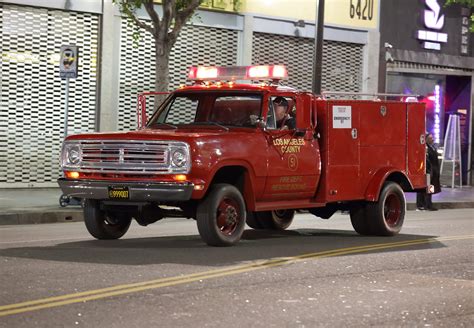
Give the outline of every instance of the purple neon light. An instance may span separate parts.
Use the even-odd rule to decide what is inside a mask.
[[[441,143],[440,142],[440,131],[441,133],[440,126],[440,122],[441,102],[441,89],[440,85],[435,85],[434,99],[435,110],[434,125],[433,133],[434,141],[437,144]]]

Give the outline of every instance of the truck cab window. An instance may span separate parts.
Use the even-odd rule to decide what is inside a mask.
[[[261,109],[262,98],[262,94],[242,94],[217,92],[213,94],[206,93],[178,94],[173,97],[163,109],[151,119],[149,125],[160,124],[164,124],[176,126],[191,125],[220,125],[228,127],[256,127],[256,123],[261,117],[262,107]]]
[[[166,109],[162,111],[157,121],[158,123],[177,124],[189,124],[194,122],[199,102],[195,97],[192,98],[184,96],[180,96],[174,98],[169,104]]]
[[[274,96],[270,98],[269,104],[270,108],[267,117],[267,128],[272,129],[278,129],[283,130],[287,129],[291,130],[295,129],[296,125],[296,107],[294,99],[287,97],[278,96]]]
[[[254,127],[261,114],[261,96],[257,95],[243,95],[239,96],[221,96],[216,98],[209,119],[210,122],[212,122],[227,126],[246,127]]]

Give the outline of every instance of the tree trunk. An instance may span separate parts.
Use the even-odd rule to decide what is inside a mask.
[[[159,44],[165,42],[161,42],[157,39],[155,42],[155,52],[156,58],[155,65],[155,91],[160,92],[169,92],[169,59],[170,51],[169,46]],[[154,103],[154,112],[161,103],[166,97],[166,95],[155,96]]]
[[[162,47],[155,45],[156,62],[155,91],[164,92],[168,91],[169,83],[169,51],[167,51]]]

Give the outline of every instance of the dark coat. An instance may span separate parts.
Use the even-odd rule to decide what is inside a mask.
[[[426,153],[427,173],[431,175],[430,176],[431,183],[434,187],[434,194],[441,192],[440,177],[440,166],[438,158],[437,150],[436,149],[433,145],[428,145],[427,143],[427,155]]]
[[[296,122],[295,118],[291,117],[292,116],[288,116],[283,119],[279,121],[277,121],[277,126],[278,128],[282,128],[283,126],[287,126],[289,130],[294,130],[296,127]]]

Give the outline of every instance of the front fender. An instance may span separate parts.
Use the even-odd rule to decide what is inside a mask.
[[[244,177],[244,185],[243,196],[249,209],[249,210],[253,210],[255,206],[255,190],[254,186],[258,186],[256,175],[253,166],[248,162],[244,160],[239,160],[237,159],[233,160],[229,159],[227,160],[223,160],[213,165],[208,175],[206,175],[205,186],[203,190],[195,191],[193,193],[192,198],[197,199],[203,198],[206,194],[214,179],[218,171],[223,168],[228,167],[242,167],[245,169],[246,173]]]

